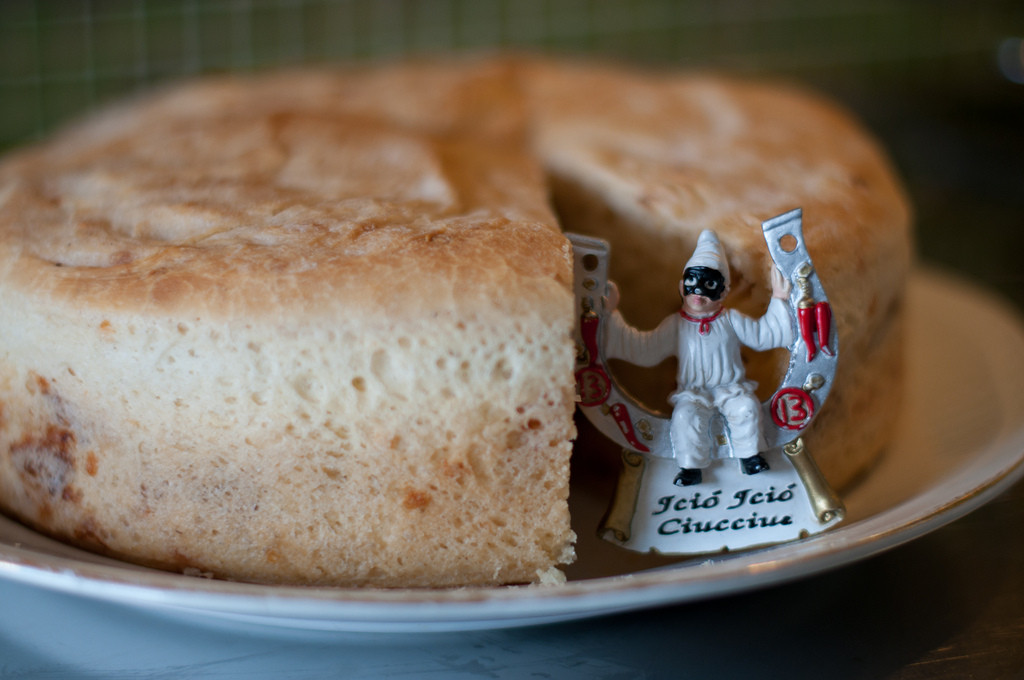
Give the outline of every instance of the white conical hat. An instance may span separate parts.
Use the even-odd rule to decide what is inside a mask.
[[[726,286],[730,284],[729,266],[721,245],[715,232],[705,229],[699,236],[696,247],[691,257],[685,265],[684,270],[691,267],[705,267],[719,271],[723,276]]]

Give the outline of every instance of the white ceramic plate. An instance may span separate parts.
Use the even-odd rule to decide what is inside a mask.
[[[853,562],[915,538],[968,513],[1006,489],[1024,473],[1024,330],[1013,313],[957,279],[930,272],[917,272],[909,290],[908,392],[898,435],[883,462],[846,498],[848,521],[829,532],[789,544],[712,559],[675,562],[627,553],[590,537],[605,500],[585,489],[574,489],[573,512],[580,538],[578,564],[568,570],[569,582],[561,586],[390,591],[262,586],[211,580],[149,570],[87,553],[51,540],[0,516],[0,577],[53,590],[175,614],[203,622],[229,621],[300,630],[406,632],[501,628],[576,619],[739,592],[794,579]]]

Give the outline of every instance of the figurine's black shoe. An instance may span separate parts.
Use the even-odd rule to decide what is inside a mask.
[[[679,472],[673,481],[674,485],[683,487],[695,485],[701,483],[702,479],[702,472],[700,469],[680,468]]]
[[[746,458],[740,458],[743,473],[747,475],[753,475],[768,470],[769,466],[761,454],[756,454]]]

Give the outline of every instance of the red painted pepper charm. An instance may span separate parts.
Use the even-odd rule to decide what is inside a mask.
[[[796,306],[797,316],[800,335],[807,349],[807,361],[812,362],[819,348],[826,356],[835,356],[830,346],[832,319],[831,307],[827,301],[815,302],[812,291],[812,286],[809,278],[811,271],[809,264],[799,269],[796,284],[801,294]]]
[[[831,325],[831,308],[828,302],[820,302],[815,305],[815,320],[819,346],[822,352],[828,356],[834,356],[833,352],[830,347]]]
[[[609,397],[611,390],[611,381],[607,373],[599,362],[597,336],[600,319],[594,312],[590,311],[582,315],[580,322],[580,330],[586,353],[587,365],[576,372],[577,391],[579,395],[581,406],[595,406],[604,403]]]
[[[636,436],[627,408],[623,403],[616,403],[610,407],[611,414],[623,435],[626,439],[637,451],[644,452],[649,452],[649,448],[640,442]]]
[[[811,303],[805,306],[802,303],[797,310],[800,335],[807,349],[807,362],[812,361],[816,353],[816,342],[815,338],[817,327],[817,321],[815,313],[816,309]]]

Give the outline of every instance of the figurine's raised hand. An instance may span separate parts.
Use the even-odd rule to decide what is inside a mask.
[[[612,312],[616,309],[620,299],[620,294],[616,284],[612,281],[608,279],[606,287],[606,293],[603,299],[603,304],[606,312],[610,314]]]
[[[778,298],[785,300],[789,298],[791,292],[792,286],[791,282],[787,279],[777,267],[772,267],[771,272],[772,296]]]

